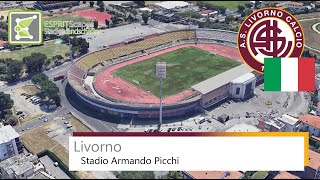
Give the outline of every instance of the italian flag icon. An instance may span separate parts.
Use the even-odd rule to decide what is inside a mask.
[[[315,91],[315,58],[264,58],[264,91]]]

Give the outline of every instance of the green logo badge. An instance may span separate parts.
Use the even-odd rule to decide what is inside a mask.
[[[16,11],[12,10],[14,11],[9,11],[8,18],[8,40],[9,44],[14,45],[29,45],[42,44],[43,40],[42,21],[42,12],[40,11]]]

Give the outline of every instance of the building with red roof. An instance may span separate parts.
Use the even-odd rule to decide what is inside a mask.
[[[309,135],[312,136],[320,137],[320,117],[318,116],[311,115],[309,114],[305,114],[307,115],[303,115],[299,116],[299,120],[301,121],[300,127],[300,131],[304,131],[309,132]]]
[[[187,171],[189,172],[184,171],[185,179],[239,179],[243,177],[244,175],[241,173],[237,171]]]
[[[299,177],[292,174],[286,171],[281,171],[272,179],[301,179]]]

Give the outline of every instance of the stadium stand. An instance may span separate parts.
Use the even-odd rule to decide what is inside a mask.
[[[96,96],[93,89],[83,82],[89,72],[97,72],[107,67],[142,56],[166,49],[175,46],[183,44],[206,43],[211,43],[222,44],[235,47],[237,34],[234,32],[221,30],[203,29],[189,29],[187,30],[182,30],[144,36],[142,41],[138,36],[136,40],[132,37],[133,43],[129,40],[105,46],[107,48],[94,52],[92,52],[81,57],[72,65],[68,73],[68,79],[71,86],[83,100],[95,107],[105,109],[112,108],[108,110],[120,109],[129,114],[141,114],[137,117],[158,117],[158,105],[154,104],[126,102],[102,95]],[[177,115],[186,113],[197,107],[200,103],[201,95],[196,93],[184,99],[173,104],[164,104],[165,114],[173,114]]]
[[[235,43],[237,38],[237,33],[235,32],[220,30],[212,30],[204,29],[200,29],[196,31],[196,37],[199,39],[213,40],[217,40],[229,42]]]

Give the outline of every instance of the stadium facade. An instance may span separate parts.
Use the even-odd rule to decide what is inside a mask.
[[[93,79],[102,70],[106,68],[150,54],[168,49],[168,48],[185,44],[219,44],[236,48],[236,41],[237,33],[229,31],[206,29],[188,29],[186,30],[181,30],[149,35],[114,44],[109,46],[104,49],[84,55],[76,60],[68,71],[68,79],[69,83],[79,97],[92,108],[100,110],[103,113],[107,113],[123,117],[146,118],[155,118],[159,117],[159,103],[154,103],[128,102],[100,93],[96,91],[94,81],[89,84],[86,82],[86,78],[90,77]],[[197,84],[191,87],[193,94],[179,101],[163,105],[163,117],[166,118],[185,115],[189,113],[197,112],[214,105],[228,98],[239,99],[239,100],[248,98],[253,95],[255,86],[257,82],[263,80],[263,75],[254,72],[247,65],[242,64]]]

